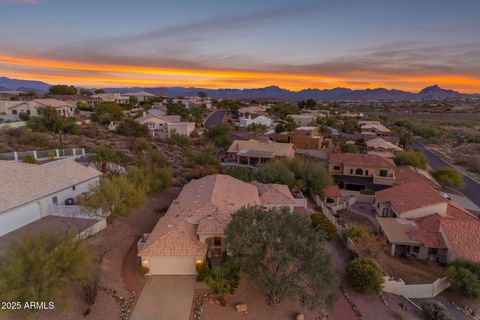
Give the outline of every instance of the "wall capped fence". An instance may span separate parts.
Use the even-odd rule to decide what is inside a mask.
[[[391,293],[412,299],[416,298],[420,299],[429,298],[433,298],[448,288],[450,284],[447,277],[437,279],[437,280],[432,283],[428,284],[407,284],[401,279],[395,279],[388,277],[384,277],[385,282],[384,283],[383,291],[386,292]]]
[[[44,150],[22,151],[17,151],[4,153],[0,153],[0,160],[15,161],[22,161],[28,157],[32,157],[37,161],[62,158],[67,158],[71,157],[78,158],[85,157],[85,149],[81,148],[70,148],[68,149],[54,149]]]

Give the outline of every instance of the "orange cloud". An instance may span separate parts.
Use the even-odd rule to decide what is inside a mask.
[[[407,76],[391,74],[380,74],[374,71],[362,70],[352,70],[348,75],[336,76],[298,72],[248,71],[237,70],[200,68],[194,69],[140,66],[121,64],[96,63],[23,57],[7,55],[0,55],[0,71],[3,75],[11,77],[36,79],[52,83],[66,83],[91,87],[120,86],[194,86],[210,88],[231,87],[240,88],[251,87],[260,87],[274,84],[293,90],[298,90],[306,88],[332,88],[342,86],[357,89],[383,87],[416,91],[428,85],[437,84],[465,92],[480,92],[480,79],[470,76],[457,74],[436,76],[420,75]]]

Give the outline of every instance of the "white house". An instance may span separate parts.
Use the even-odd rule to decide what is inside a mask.
[[[55,99],[35,99],[30,101],[0,101],[0,113],[7,115],[17,116],[21,113],[26,113],[27,115],[36,116],[38,115],[38,110],[42,108],[50,107],[54,108],[57,112],[63,116],[73,116],[76,108],[75,106],[68,102]]]
[[[167,124],[168,136],[169,136],[173,133],[180,134],[178,135],[190,136],[190,135],[195,129],[195,123],[193,122],[168,122]]]
[[[115,102],[119,104],[122,104],[129,103],[129,96],[127,95],[123,95],[119,93],[99,93],[101,94],[96,94],[91,96],[91,98],[98,99],[104,102]]]
[[[251,125],[251,124],[264,125],[268,128],[268,127],[272,126],[273,122],[273,120],[267,116],[261,115],[253,116],[249,115],[246,117],[240,117],[239,120],[240,127],[247,127]]]
[[[77,196],[87,193],[90,186],[100,183],[98,182],[102,173],[91,167],[87,167],[76,162],[72,159],[63,159],[40,165],[6,161],[0,161],[0,237],[22,227],[48,216],[60,216],[71,215],[77,217],[100,220],[98,216],[89,216],[74,205]]]
[[[133,92],[125,94],[126,95],[129,97],[135,97],[139,103],[140,102],[146,101],[151,99],[156,96],[146,91],[136,91],[138,92]]]

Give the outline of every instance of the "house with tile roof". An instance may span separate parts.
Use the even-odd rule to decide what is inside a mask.
[[[335,153],[330,155],[328,162],[328,167],[329,171],[341,189],[357,191],[367,188],[375,191],[384,189],[394,184],[395,180],[395,164],[391,159],[385,158],[378,155],[366,154],[344,153]]]
[[[82,211],[74,205],[76,197],[89,192],[90,187],[98,183],[102,173],[91,167],[87,167],[71,159],[63,159],[40,165],[6,161],[0,161],[0,237],[49,216],[67,215],[71,213],[76,215],[80,218],[88,218],[88,214]],[[92,215],[93,220],[98,217]]]
[[[180,115],[162,115],[161,113],[155,112],[158,110],[151,110],[147,112],[144,112],[142,116],[135,119],[135,121],[148,127],[153,137],[158,138],[165,138],[169,137],[173,133],[189,136],[195,129],[195,122],[182,122]]]
[[[409,255],[421,259],[425,259],[441,257],[447,260],[452,260],[458,257],[474,261],[480,261],[480,242],[477,236],[480,225],[479,219],[455,202],[446,198],[437,190],[422,180],[418,180],[376,192],[375,197],[374,207],[378,214],[377,219],[380,231],[384,235],[391,247],[391,255]]]
[[[298,149],[319,150],[330,146],[331,142],[331,139],[324,139],[323,135],[320,134],[318,127],[312,126],[302,126],[304,127],[299,127],[292,131],[290,135],[290,142]]]
[[[56,99],[49,98],[47,99],[36,99],[28,101],[0,101],[0,113],[4,113],[8,115],[18,116],[21,112],[31,116],[37,116],[39,113],[39,109],[50,107],[56,110],[60,115],[68,117],[69,116],[73,116],[76,108],[74,104],[64,101]]]
[[[263,164],[273,159],[285,159],[292,160],[295,156],[295,146],[290,143],[280,143],[271,141],[267,137],[259,140],[249,139],[251,140],[234,140],[233,142],[227,151],[227,160],[239,163],[253,166]]]
[[[295,207],[294,198],[287,186],[274,184],[248,183],[239,180],[227,175],[215,174],[187,183],[178,196],[172,203],[165,215],[159,221],[151,233],[143,236],[138,245],[138,253],[144,266],[148,267],[151,275],[189,275],[196,274],[195,263],[202,263],[206,258],[215,259],[221,258],[225,248],[224,239],[224,230],[232,218],[233,213],[243,207],[259,205],[267,207]]]

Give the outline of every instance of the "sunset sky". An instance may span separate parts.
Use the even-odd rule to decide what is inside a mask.
[[[208,1],[188,0],[164,1],[23,0],[0,0],[0,76],[22,79],[39,80],[53,84],[64,83],[86,87],[167,86],[190,86],[210,88],[230,87],[246,88],[276,85],[290,89],[347,87],[354,88],[368,88],[383,87],[417,91],[426,86],[435,84],[464,92],[480,92],[480,1],[420,0],[330,0]]]

